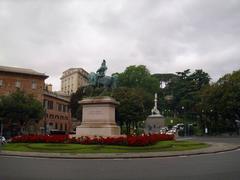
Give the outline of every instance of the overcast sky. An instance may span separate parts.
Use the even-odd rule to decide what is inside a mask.
[[[75,0],[0,0],[0,65],[30,68],[49,75],[47,82],[54,84],[54,90],[60,90],[60,78],[63,71],[71,67],[81,67],[90,72],[96,71],[101,64],[102,59],[106,59],[108,68],[107,74],[109,75],[114,72],[122,72],[127,66],[144,64],[153,73],[173,73],[177,71],[201,69],[209,73],[214,81],[226,73],[229,73],[240,68],[240,0]]]

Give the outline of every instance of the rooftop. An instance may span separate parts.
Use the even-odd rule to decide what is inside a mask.
[[[44,96],[45,95],[56,98],[57,99],[59,99],[69,103],[70,101],[70,99],[62,96],[54,92],[50,92],[45,90],[44,92]]]
[[[47,78],[48,76],[46,74],[37,72],[37,71],[31,69],[27,69],[23,68],[14,67],[0,66],[0,72],[8,72],[12,73],[25,74],[30,75],[41,76]]]
[[[61,78],[59,79],[62,79],[76,73],[80,73],[82,76],[86,77],[89,73],[85,70],[82,68],[70,68],[66,70],[63,72],[63,73]]]

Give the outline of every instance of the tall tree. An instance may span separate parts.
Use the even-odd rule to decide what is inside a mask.
[[[21,129],[29,123],[35,123],[42,119],[44,115],[44,111],[42,103],[37,100],[32,96],[25,93],[21,91],[17,91],[7,96],[1,96],[0,99],[0,115],[5,121],[9,121],[17,123],[19,123],[22,128]]]
[[[240,118],[240,81],[240,70],[227,74],[222,77],[215,83],[201,90],[201,98],[200,107],[204,112],[205,122],[211,133],[221,133],[225,132],[234,131],[236,127],[236,123],[235,120]]]
[[[113,91],[113,96],[116,100],[120,102],[120,104],[117,108],[118,116],[118,123],[119,123],[121,127],[126,126],[126,133],[130,135],[130,130],[131,126],[133,128],[138,126],[138,122],[145,120],[146,116],[146,104],[143,93],[144,93],[141,89],[129,88],[125,87],[121,87],[116,89]]]
[[[181,114],[184,112],[187,116],[191,118],[195,115],[197,110],[196,111],[198,101],[200,101],[199,92],[203,87],[208,85],[210,80],[210,78],[208,74],[201,70],[197,70],[196,69],[194,73],[191,73],[189,69],[186,70],[182,72],[177,72],[177,77],[172,78],[169,84],[168,83],[166,87],[164,90],[164,94],[167,95],[172,95],[173,98],[170,105],[166,102],[167,103],[169,107],[173,108],[172,111],[174,111],[176,115],[177,114]]]
[[[143,89],[148,92],[150,93],[154,93],[157,92],[160,86],[158,79],[152,76],[151,75],[148,69],[143,65],[141,65],[137,66],[134,65],[127,67],[123,73],[119,73],[118,75],[118,79],[119,85],[120,87],[139,88]]]

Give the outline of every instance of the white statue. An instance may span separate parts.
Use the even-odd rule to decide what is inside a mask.
[[[157,93],[155,93],[154,106],[152,110],[151,111],[152,115],[160,115],[160,112],[157,108]]]

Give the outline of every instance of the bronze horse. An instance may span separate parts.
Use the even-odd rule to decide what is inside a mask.
[[[99,77],[99,75],[93,72],[91,72],[88,77],[89,86],[90,85],[94,87],[98,87],[111,88],[111,89],[116,88],[117,84],[117,77],[113,75],[114,76],[109,76]]]

